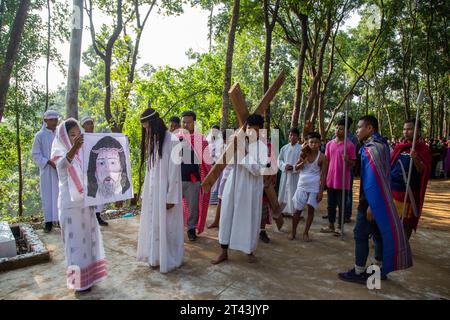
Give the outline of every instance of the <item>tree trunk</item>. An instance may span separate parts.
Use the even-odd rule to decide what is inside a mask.
[[[310,88],[305,115],[304,121],[306,126],[306,120],[311,120],[314,128],[314,123],[317,118],[318,113],[319,101],[318,101],[320,89],[320,82],[322,77],[323,71],[323,65],[324,57],[326,46],[330,37],[331,33],[332,24],[331,17],[331,12],[327,13],[326,27],[320,50],[318,59],[317,60],[318,66],[313,78],[312,84]],[[314,65],[312,65],[313,73],[314,71]],[[313,56],[311,61],[315,60]],[[303,133],[306,134],[306,132]]]
[[[324,88],[322,93],[321,94],[319,90],[318,109],[318,113],[319,127],[319,131],[323,139],[324,138],[325,140],[326,135],[325,116],[324,108],[326,88]],[[319,89],[320,91],[320,87],[319,85]]]
[[[47,0],[48,19],[47,24],[48,22],[47,31],[47,47],[46,54],[47,58],[46,65],[46,87],[45,106],[45,111],[49,110],[48,109],[49,101],[49,74],[50,54],[50,47],[51,27],[51,15],[50,0]]]
[[[240,0],[234,0],[231,20],[230,24],[230,28],[228,36],[228,43],[227,47],[225,67],[224,78],[224,85],[222,93],[222,116],[220,126],[222,130],[226,129],[228,124],[228,115],[230,104],[230,99],[228,93],[231,86],[232,64],[234,49],[235,36],[239,14]]]
[[[208,36],[209,40],[209,53],[211,53],[212,49],[213,27],[212,19],[213,17],[214,6],[215,5],[211,4],[209,20],[208,19],[209,32]]]
[[[430,41],[430,36],[431,28],[433,20],[433,15],[431,15],[431,18],[428,24],[427,30],[426,63],[427,66],[426,75],[427,90],[430,101],[430,133],[429,135],[432,139],[434,136],[434,104],[432,91],[431,86],[430,72],[429,53],[431,44]]]
[[[15,105],[16,127],[16,143],[18,159],[18,172],[19,176],[18,195],[18,216],[21,217],[23,216],[23,180],[22,159],[22,155],[20,135],[20,115],[18,101],[18,87],[17,76],[16,79]]]
[[[369,84],[367,84],[366,87],[366,110],[365,114],[368,115],[369,113]]]
[[[73,0],[72,24],[70,48],[68,74],[66,98],[66,116],[78,119],[78,102],[79,80],[80,67],[83,24],[83,0]]]
[[[237,24],[239,17],[239,12],[240,0],[234,0],[233,7],[233,12],[231,16],[230,29],[228,33],[228,44],[225,62],[225,74],[223,83],[222,98],[222,118],[220,121],[220,129],[225,130],[228,125],[228,114],[230,107],[230,97],[228,96],[228,92],[231,87],[231,73],[233,65],[234,40],[236,33]]]
[[[264,61],[263,82],[263,96],[269,87],[270,67],[271,46],[272,40],[272,30],[267,30],[266,28],[266,37],[265,56]],[[265,119],[265,123],[264,124],[266,129],[270,129],[270,105],[269,105],[266,110],[264,115]]]
[[[0,0],[0,32],[2,32],[3,24],[3,18],[6,7],[5,5],[6,1],[7,0]]]
[[[298,127],[299,123],[299,118],[301,111],[303,98],[302,89],[302,83],[305,58],[306,58],[306,52],[308,44],[307,40],[308,40],[307,30],[308,22],[308,17],[302,14],[300,17],[301,26],[302,30],[302,40],[299,54],[298,59],[298,65],[296,77],[295,91],[294,106],[291,119],[291,127]]]
[[[115,43],[123,29],[122,0],[117,0],[117,7],[116,14],[117,12],[116,23],[113,33],[107,42],[104,53],[98,48],[96,36],[94,28],[93,17],[92,0],[89,1],[89,6],[86,6],[86,10],[89,17],[90,25],[90,31],[94,50],[99,57],[103,60],[105,65],[104,80],[105,90],[104,109],[105,117],[110,127],[112,132],[121,132],[120,119],[115,119],[111,111],[111,98],[112,94],[111,89],[111,69],[113,49]]]
[[[264,60],[263,83],[263,96],[269,88],[270,74],[271,47],[272,41],[272,34],[275,24],[277,17],[280,0],[276,0],[275,8],[271,23],[269,20],[269,0],[263,0],[264,19],[265,31],[266,31],[265,38],[265,55]],[[270,104],[265,111],[265,128],[269,130],[270,128]]]
[[[137,33],[135,42],[134,46],[134,50],[130,67],[127,79],[128,85],[123,95],[124,101],[128,101],[129,96],[131,92],[134,80],[140,44],[141,37],[146,24],[148,18],[157,0],[153,0],[153,1],[149,9],[146,14],[142,23],[141,24],[141,20],[139,10],[139,5],[137,0],[135,0],[135,4],[134,8],[136,17],[136,27]],[[126,120],[127,114],[127,108],[121,111],[120,119],[118,125],[118,132],[122,132]]]
[[[26,18],[27,18],[30,5],[30,0],[22,0],[20,3],[14,20],[11,29],[9,41],[3,64],[0,71],[0,122],[1,122],[6,103],[9,86],[11,75],[16,58],[22,35]]]

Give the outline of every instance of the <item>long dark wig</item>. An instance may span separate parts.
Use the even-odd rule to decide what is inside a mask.
[[[148,122],[149,126],[150,135],[148,135],[148,130],[144,127],[142,128],[141,143],[141,169],[145,162],[147,153],[148,155],[148,160],[149,168],[153,166],[157,156],[162,157],[162,152],[165,135],[168,129],[163,121],[160,117],[157,111],[149,107],[141,114],[140,118],[141,124]]]

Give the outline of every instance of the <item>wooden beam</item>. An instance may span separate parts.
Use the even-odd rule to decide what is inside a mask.
[[[277,78],[272,85],[267,91],[255,110],[254,114],[257,114],[264,115],[265,112],[270,103],[273,99],[278,91],[281,87],[285,80],[285,76],[284,71],[281,71]]]
[[[238,134],[242,134],[243,130],[245,130],[244,125],[247,118],[248,118],[249,112],[246,106],[239,84],[237,83],[230,88],[229,93],[235,112],[236,112],[240,127],[238,130]],[[215,164],[203,181],[201,186],[205,192],[209,192],[212,187],[219,177],[226,165],[226,154],[230,154],[230,152],[235,150],[229,141],[226,148],[219,158],[222,160]],[[263,115],[269,105],[284,82],[285,78],[284,72],[282,71],[259,103],[254,113],[257,114]],[[274,217],[278,216],[279,207],[277,197],[274,197],[275,190],[269,190],[267,195],[271,203],[276,200],[275,208],[272,206],[274,213]],[[228,157],[228,160],[233,159],[232,157]]]
[[[240,87],[239,83],[234,84],[229,91],[229,95],[232,102],[233,108],[236,113],[240,128],[241,127],[243,127],[249,115],[249,111],[248,111],[244,97],[240,88]]]

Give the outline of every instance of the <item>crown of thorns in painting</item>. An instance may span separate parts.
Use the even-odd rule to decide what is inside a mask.
[[[87,174],[88,178],[88,196],[93,197],[97,197],[98,194],[105,199],[113,197],[114,195],[123,194],[130,188],[130,182],[128,178],[125,153],[119,141],[110,136],[106,136],[99,140],[90,151]]]

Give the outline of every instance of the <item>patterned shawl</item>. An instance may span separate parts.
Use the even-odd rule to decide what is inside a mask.
[[[203,182],[212,167],[213,160],[211,158],[207,140],[203,136],[203,135],[197,132],[190,134],[184,130],[180,130],[175,134],[179,138],[183,137],[184,141],[188,141],[194,151],[197,158],[200,162],[199,166],[200,172],[200,182]],[[198,234],[203,232],[206,221],[207,216],[210,197],[210,192],[206,193],[200,187],[199,198],[198,217],[197,230]],[[187,225],[188,211],[187,203],[183,197],[183,205],[184,221]]]
[[[386,274],[392,271],[404,269],[408,268],[412,266],[412,259],[410,247],[406,237],[402,223],[398,215],[392,196],[390,186],[390,156],[388,146],[380,135],[376,133],[364,143],[360,151],[361,155],[361,172],[363,184],[363,189],[382,237],[383,249],[383,272]]]
[[[421,214],[424,201],[427,184],[430,176],[431,168],[432,157],[431,152],[429,148],[425,143],[421,141],[417,141],[416,144],[415,149],[417,156],[422,162],[424,166],[424,170],[421,174],[420,189],[420,193],[416,195],[415,190],[413,190],[416,205],[418,205],[417,216],[404,217],[403,222],[411,226],[415,231]],[[401,143],[396,145],[391,155],[391,168],[395,168],[394,167],[400,154],[405,151],[410,151],[412,147],[412,143]],[[404,202],[405,192],[397,190],[392,190],[394,198],[398,201]],[[408,172],[408,168],[405,168],[406,172]]]

